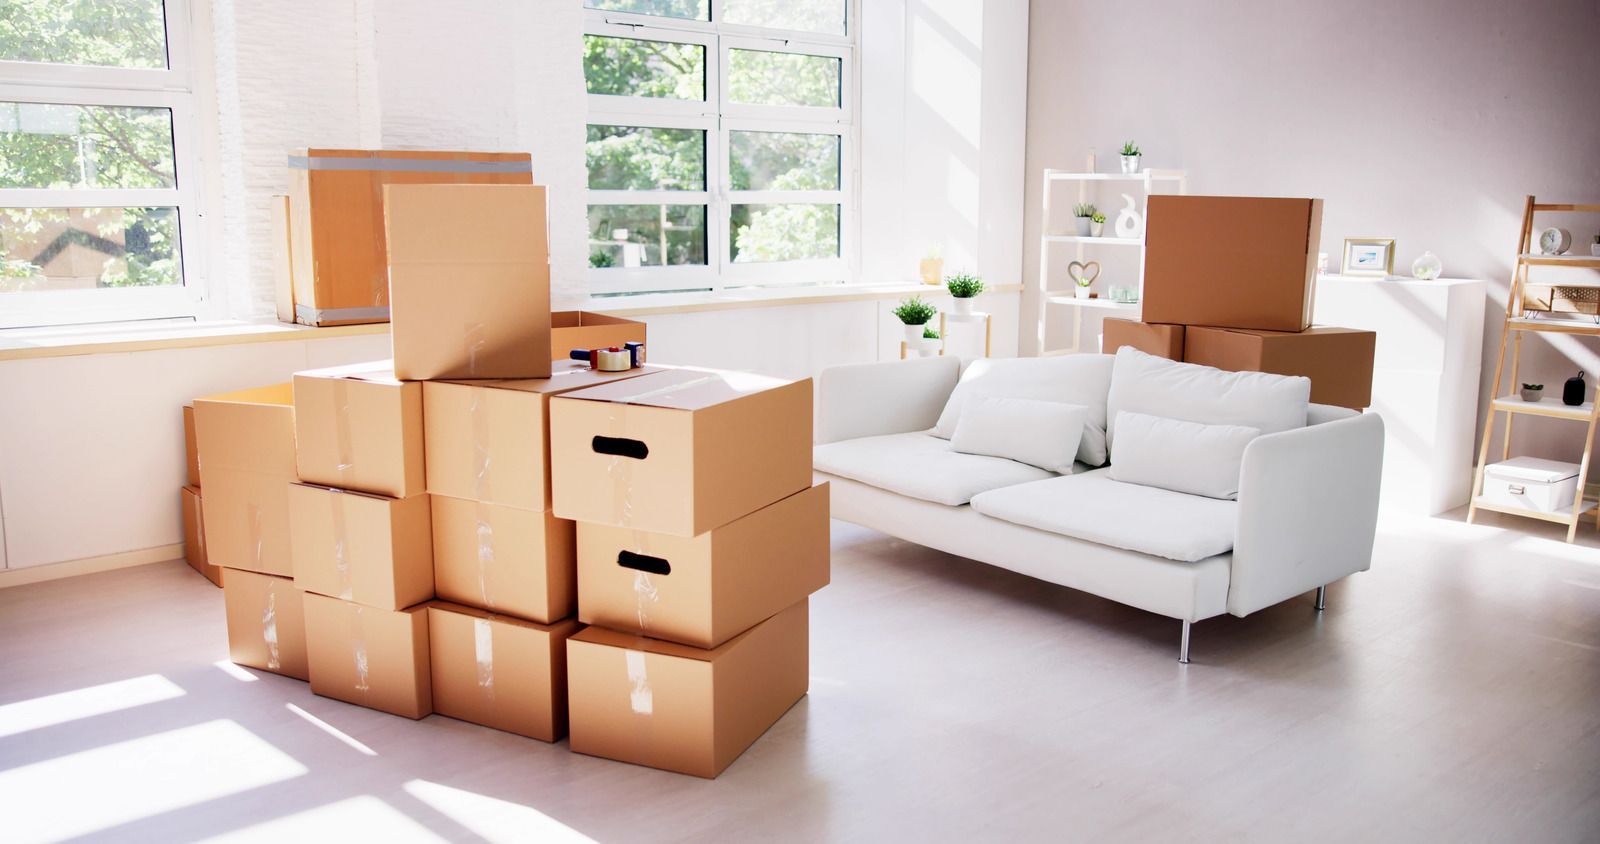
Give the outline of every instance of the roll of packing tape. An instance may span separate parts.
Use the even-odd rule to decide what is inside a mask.
[[[625,371],[632,368],[632,353],[618,348],[594,350],[595,360],[591,362],[596,370],[607,372]]]

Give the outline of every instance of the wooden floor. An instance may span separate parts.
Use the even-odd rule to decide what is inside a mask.
[[[1445,519],[1385,524],[1373,570],[1332,586],[1326,613],[1315,614],[1310,594],[1244,619],[1226,617],[1196,624],[1192,666],[1175,662],[1179,623],[836,523],[834,584],[813,599],[812,693],[715,782],[614,763],[436,716],[416,723],[313,696],[304,684],[226,665],[220,593],[177,562],[0,591],[0,836],[9,841],[67,838],[177,842],[225,834],[284,842],[361,834],[364,840],[851,841],[1087,840],[1600,841],[1600,549],[1591,528],[1577,547],[1550,540],[1557,529],[1490,515],[1480,527]]]

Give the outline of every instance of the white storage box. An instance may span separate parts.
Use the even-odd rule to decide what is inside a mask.
[[[1491,503],[1534,510],[1547,513],[1570,512],[1578,489],[1578,464],[1531,457],[1518,457],[1485,467],[1483,498]]]

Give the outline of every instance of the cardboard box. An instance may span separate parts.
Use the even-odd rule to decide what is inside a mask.
[[[1311,379],[1311,402],[1361,409],[1371,406],[1374,356],[1376,336],[1372,331],[1332,327],[1318,327],[1295,333],[1189,326],[1185,340],[1184,361],[1232,371],[1256,371],[1305,376]]]
[[[295,583],[300,589],[382,609],[397,610],[426,601],[434,596],[430,506],[426,494],[400,499],[296,483],[289,488],[291,543]]]
[[[551,403],[551,462],[555,512],[559,517],[682,536],[699,535],[811,486],[812,390],[811,380],[789,381],[742,373],[684,368],[673,369],[558,396]]]
[[[572,349],[620,348],[629,342],[646,343],[646,323],[609,315],[583,311],[560,311],[552,313],[552,360],[557,361],[569,360]]]
[[[385,188],[385,219],[390,247],[388,259],[395,374],[402,380],[550,378],[551,371],[550,275],[546,188],[532,185],[390,185]]]
[[[198,487],[186,486],[180,490],[180,496],[184,541],[184,557],[190,566],[217,586],[222,586],[222,569],[209,563],[206,555],[201,492]]]
[[[1185,329],[1184,325],[1156,324],[1107,317],[1103,321],[1101,351],[1105,354],[1115,354],[1120,347],[1129,346],[1149,354],[1179,361],[1183,360]]]
[[[291,384],[283,384],[211,396],[194,401],[198,447],[206,456],[200,467],[205,499],[203,514],[208,558],[213,565],[287,577],[294,574],[289,551],[288,486],[295,481],[295,443]]]
[[[1311,324],[1322,215],[1322,200],[1310,199],[1152,195],[1148,201],[1142,318],[1147,322],[1301,332]]]
[[[296,321],[312,326],[381,322],[389,318],[389,288],[383,194],[385,184],[532,184],[531,157],[528,153],[497,153],[328,149],[309,149],[289,156],[288,244]]]
[[[718,775],[807,692],[809,677],[808,605],[803,601],[710,651],[589,626],[568,639],[568,673],[570,744],[572,751],[709,778]]]
[[[425,476],[422,384],[396,380],[390,360],[299,372],[293,376],[297,450],[297,471],[301,481],[402,498],[425,492]]]
[[[199,470],[199,453],[194,415],[194,409],[192,404],[185,404],[182,409],[187,467],[186,485],[190,486],[199,487],[201,482]]]
[[[582,626],[570,618],[548,626],[439,601],[434,601],[428,607],[433,705],[438,714],[554,743],[567,734],[567,695],[566,640]]]
[[[434,535],[434,584],[438,598],[548,624],[573,614],[576,608],[576,526],[572,521],[556,518],[551,511],[533,511],[433,494],[431,500]]]
[[[396,611],[380,609],[313,593],[304,593],[305,621],[311,690],[320,695],[414,719],[422,718],[432,712],[428,614],[426,605]]]
[[[823,483],[695,537],[687,538],[583,522],[578,525],[578,573],[579,619],[585,623],[703,648],[715,647],[829,584],[829,487]]]
[[[423,386],[427,491],[433,494],[506,505],[534,512],[550,508],[548,402],[555,394],[633,378],[660,369],[647,367],[615,373],[595,372],[579,361],[554,362],[550,379],[461,382],[427,382]]]
[[[308,679],[307,635],[302,594],[290,579],[241,570],[231,570],[226,574],[223,589],[230,658],[234,663],[304,680]]]

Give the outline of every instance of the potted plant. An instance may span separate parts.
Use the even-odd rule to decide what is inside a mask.
[[[920,261],[919,266],[919,275],[924,283],[930,285],[937,285],[942,276],[943,263],[941,246],[935,243],[928,250]]]
[[[1135,174],[1139,172],[1142,152],[1138,145],[1130,140],[1123,145],[1120,152],[1121,162],[1121,172],[1125,174]]]
[[[1090,232],[1091,236],[1098,237],[1102,236],[1104,226],[1107,220],[1106,216],[1102,212],[1096,211],[1091,217]]]
[[[902,300],[892,313],[902,322],[905,328],[905,338],[908,346],[915,347],[922,338],[924,328],[937,312],[934,306],[917,295]]]
[[[1090,288],[1093,278],[1075,278],[1076,286],[1074,293],[1075,297],[1079,299],[1086,299],[1093,298]]]
[[[922,336],[923,339],[939,340],[941,336],[938,331],[928,326],[924,326]]]
[[[1075,218],[1075,235],[1081,237],[1090,236],[1090,228],[1094,217],[1098,212],[1096,206],[1091,203],[1080,203],[1074,206],[1073,214]]]
[[[1523,383],[1519,394],[1524,402],[1539,402],[1542,398],[1543,384],[1535,384]]]
[[[970,273],[960,272],[947,277],[945,282],[948,290],[953,299],[953,314],[969,317],[973,311],[973,299],[984,290],[984,285],[980,277]]]

